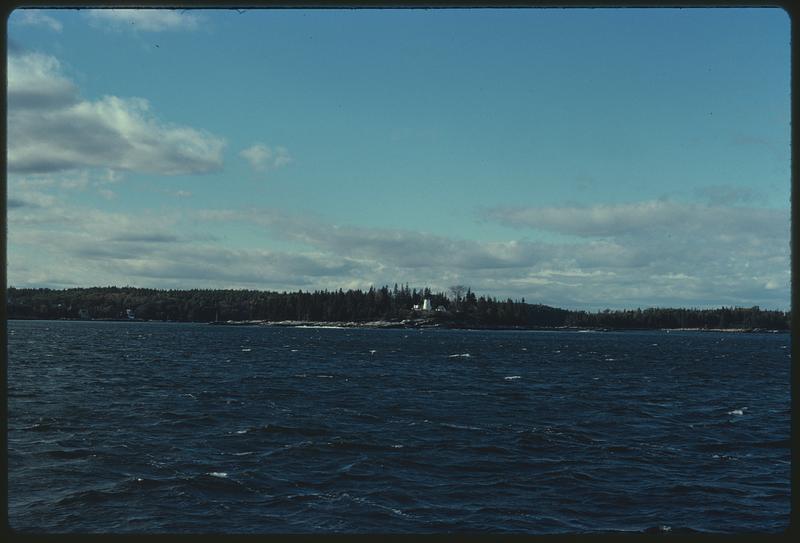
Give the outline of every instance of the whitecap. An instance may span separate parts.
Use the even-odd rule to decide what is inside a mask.
[[[253,350],[250,348],[243,348],[242,347],[241,352],[250,352]]]
[[[227,472],[210,472],[207,474],[214,477],[225,478],[228,476]]]
[[[291,349],[290,352],[298,352],[298,349]]]
[[[732,410],[726,413],[729,415],[743,415],[744,413],[748,408],[749,407],[743,407],[741,408]]]
[[[738,460],[738,458],[734,456],[728,455],[724,455],[714,454],[712,457],[716,459],[730,461],[734,461]]]
[[[448,356],[451,358],[460,357],[467,358],[471,357],[470,353],[464,353],[460,354],[454,354]]]
[[[373,350],[368,351],[370,352],[370,354],[374,355],[377,351],[373,349]]]
[[[519,379],[522,377],[518,375],[513,375],[515,376],[507,376],[503,378],[506,380],[512,380]]]
[[[390,446],[393,448],[395,448],[397,449],[405,447],[401,444],[395,444]]]
[[[242,429],[244,430],[239,430],[235,432],[238,434],[244,434],[248,432],[248,429]]]
[[[441,426],[455,429],[466,430],[481,430],[481,428],[473,426],[456,424],[446,423],[440,423]]]
[[[325,375],[319,374],[321,375],[316,375],[316,377],[321,378],[333,378],[333,376],[331,375]]]

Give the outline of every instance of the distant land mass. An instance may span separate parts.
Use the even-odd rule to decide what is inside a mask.
[[[144,320],[233,324],[332,325],[400,327],[435,326],[449,328],[531,328],[627,329],[689,329],[750,331],[790,329],[790,312],[762,310],[758,307],[722,307],[715,309],[657,308],[597,311],[569,310],[508,298],[504,300],[486,296],[476,296],[469,287],[458,285],[451,287],[447,293],[395,285],[366,290],[325,290],[286,292],[212,289],[172,290],[127,287],[102,287],[58,289],[7,288],[7,319]]]

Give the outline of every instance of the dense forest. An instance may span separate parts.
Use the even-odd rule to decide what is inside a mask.
[[[790,312],[766,311],[759,308],[724,307],[716,309],[653,308],[629,310],[607,310],[595,312],[568,310],[516,300],[474,295],[470,288],[458,285],[451,287],[447,293],[396,285],[360,290],[276,292],[248,290],[165,290],[124,287],[77,288],[60,290],[7,288],[7,318],[18,319],[125,319],[196,322],[264,320],[269,321],[360,322],[422,319],[445,326],[462,327],[562,327],[624,329],[676,328],[764,329],[787,330],[790,326]]]

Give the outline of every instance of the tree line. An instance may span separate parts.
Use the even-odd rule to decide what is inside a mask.
[[[125,287],[101,287],[62,289],[31,289],[10,287],[7,291],[7,317],[13,319],[126,319],[131,315],[143,320],[194,322],[263,320],[270,321],[365,322],[379,320],[399,320],[423,317],[451,326],[575,327],[586,328],[629,329],[674,328],[765,329],[787,330],[790,326],[790,313],[753,307],[724,307],[713,309],[653,308],[629,310],[608,310],[593,312],[563,309],[517,300],[475,295],[469,287],[455,284],[448,292],[434,292],[427,287],[419,289],[396,285],[365,290],[324,290],[288,292],[208,289],[172,290]],[[430,301],[430,312],[419,309],[425,299]]]

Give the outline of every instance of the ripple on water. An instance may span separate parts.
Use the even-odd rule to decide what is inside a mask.
[[[349,533],[458,531],[543,533],[588,532],[652,533],[780,531],[787,529],[790,509],[789,369],[783,336],[751,334],[732,335],[720,343],[714,334],[521,332],[296,329],[148,323],[47,323],[15,321],[9,339],[9,514],[15,529],[51,532],[301,532],[344,531]],[[47,342],[72,346],[61,352]],[[45,350],[59,360],[44,363]]]

